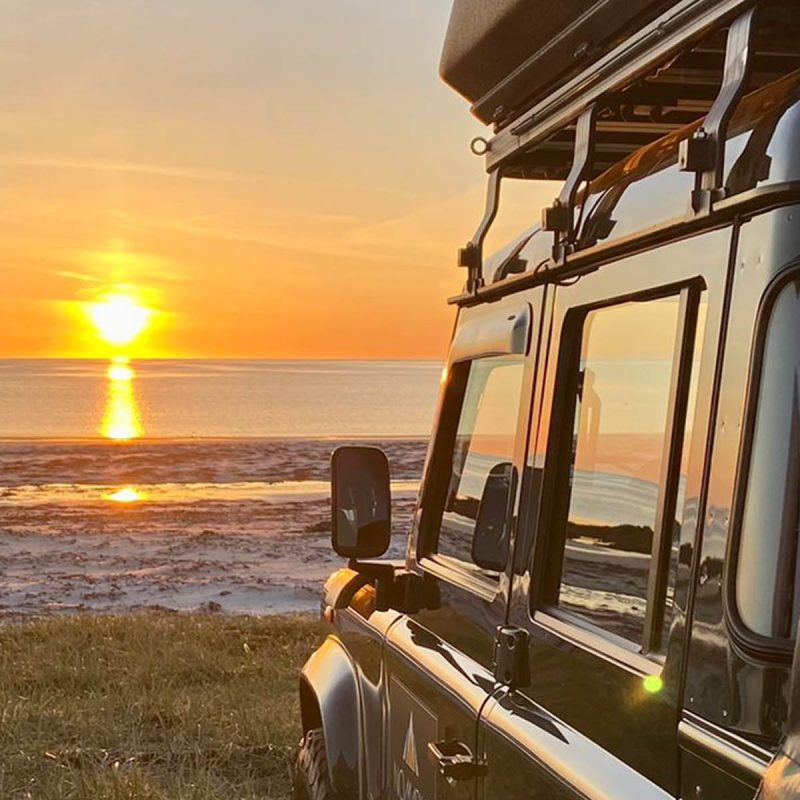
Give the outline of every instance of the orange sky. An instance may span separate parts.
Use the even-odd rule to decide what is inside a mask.
[[[0,41],[0,247],[5,283],[0,298],[0,357],[106,355],[80,306],[112,291],[130,291],[156,312],[130,356],[303,357],[442,357],[454,317],[444,299],[460,288],[464,274],[454,266],[456,249],[469,237],[481,214],[484,180],[481,161],[468,153],[468,139],[483,132],[463,101],[437,80],[437,63],[449,11],[448,0],[305,0],[294,4],[268,0],[191,1],[51,0],[47,4],[8,0]],[[501,229],[504,236],[539,217],[539,204]]]

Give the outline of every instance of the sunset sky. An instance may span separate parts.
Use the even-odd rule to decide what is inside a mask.
[[[438,58],[449,12],[449,0],[329,0],[127,1],[119,0],[1,0],[5,24],[0,35],[0,251],[4,277],[0,357],[107,355],[110,349],[91,324],[91,304],[122,292],[151,310],[148,327],[137,340],[132,356],[295,357],[442,357],[454,317],[444,300],[461,287],[463,273],[455,267],[455,251],[471,234],[483,209],[483,163],[468,152],[469,138],[485,131],[469,114],[467,104],[437,79]]]

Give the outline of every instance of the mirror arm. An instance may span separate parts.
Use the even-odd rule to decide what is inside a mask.
[[[348,567],[373,581],[375,586],[375,608],[379,611],[395,610],[407,614],[415,613],[421,610],[435,608],[439,605],[435,582],[426,575],[420,575],[402,568],[398,569],[395,564],[385,561],[361,561],[350,559]]]
[[[379,580],[388,578],[393,580],[395,571],[395,564],[388,561],[360,561],[356,559],[350,559],[348,562],[348,568],[374,579]]]

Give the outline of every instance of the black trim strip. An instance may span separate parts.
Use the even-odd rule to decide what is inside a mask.
[[[661,675],[664,667],[663,659],[658,660],[642,655],[635,644],[588,622],[577,614],[559,608],[547,607],[535,611],[532,616],[533,622],[544,630],[567,641],[639,676]]]
[[[672,373],[664,439],[666,443],[659,478],[657,509],[652,547],[652,561],[648,579],[643,649],[645,653],[659,652],[665,614],[666,594],[676,517],[680,478],[680,467],[685,437],[687,404],[692,374],[692,358],[695,346],[700,287],[695,286],[681,291],[679,319],[672,365]]]

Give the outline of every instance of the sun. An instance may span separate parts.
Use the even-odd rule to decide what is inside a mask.
[[[90,319],[96,327],[102,339],[109,344],[121,346],[129,344],[137,338],[146,328],[150,320],[151,310],[141,305],[132,297],[126,294],[111,294],[104,297],[102,301],[91,303],[88,310]]]

